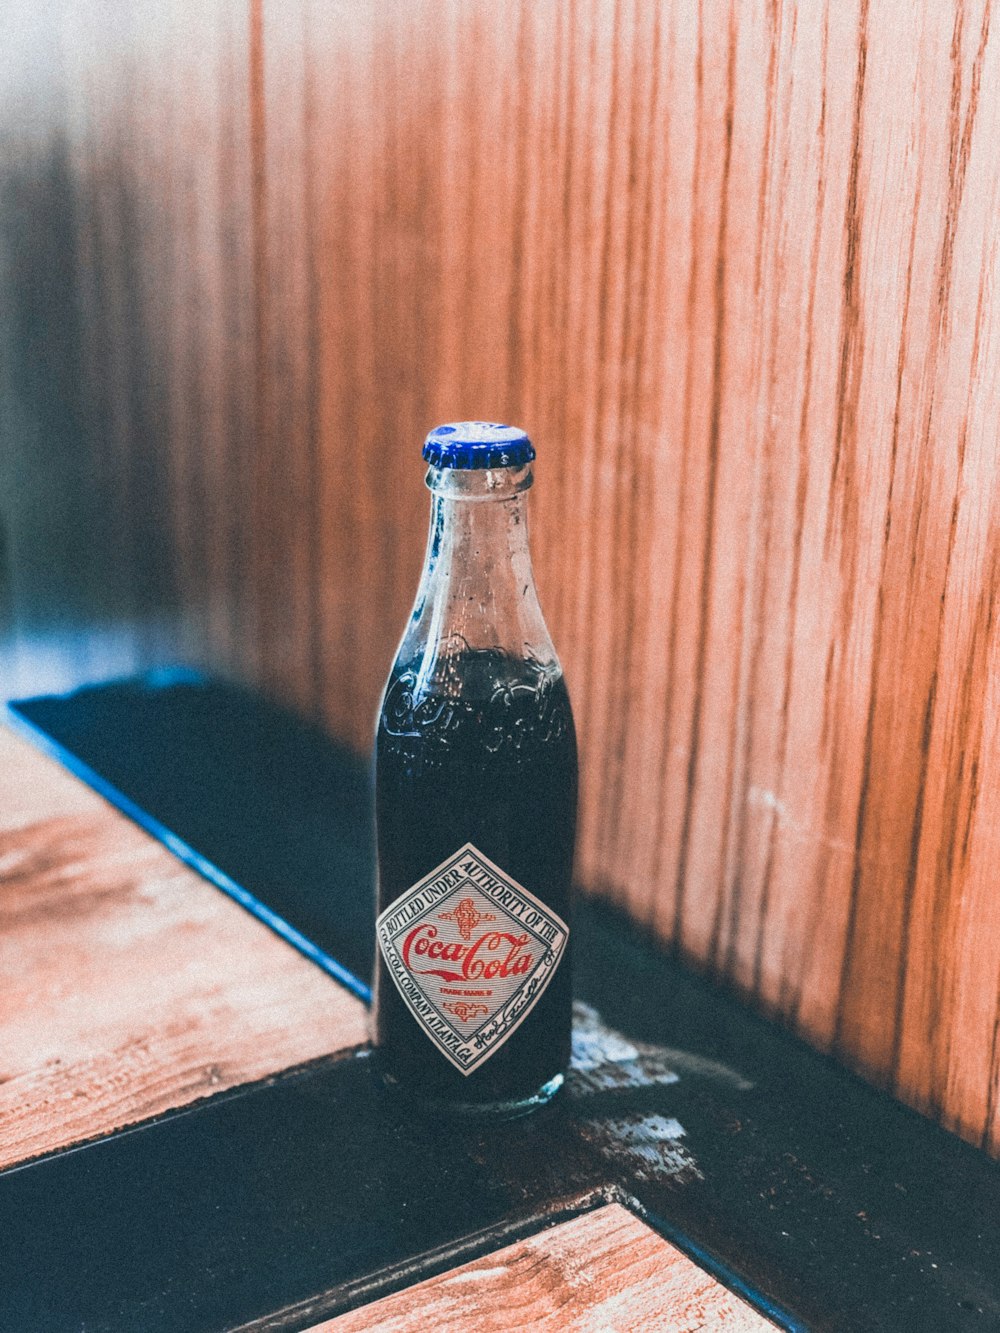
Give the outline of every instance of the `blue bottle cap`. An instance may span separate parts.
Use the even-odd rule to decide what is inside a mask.
[[[523,466],[535,459],[535,450],[527,434],[519,428],[490,422],[473,421],[444,424],[436,427],[427,436],[422,453],[423,459],[433,466],[443,468],[480,469]]]

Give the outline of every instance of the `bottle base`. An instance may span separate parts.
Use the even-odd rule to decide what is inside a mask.
[[[468,1121],[479,1119],[502,1120],[515,1119],[532,1113],[549,1104],[565,1085],[565,1074],[561,1071],[531,1094],[517,1098],[488,1101],[469,1102],[418,1095],[406,1088],[391,1074],[379,1067],[376,1061],[374,1072],[377,1083],[419,1112],[441,1116],[449,1116]]]

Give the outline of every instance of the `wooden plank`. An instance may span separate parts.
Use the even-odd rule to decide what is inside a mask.
[[[93,1137],[366,1040],[365,1006],[78,781],[19,737],[0,727],[0,995],[3,999],[0,1050],[0,1167]]]
[[[48,5],[18,32],[1,114],[18,132],[1,135],[8,267],[2,282],[5,466],[23,501],[5,516],[6,656],[79,674],[92,669],[63,620],[104,642],[111,586],[124,664],[155,659],[145,609],[178,621],[186,656],[269,681],[360,749],[416,582],[426,511],[417,446],[436,419],[489,415],[525,423],[540,445],[533,525],[539,585],[575,700],[583,761],[580,879],[812,1041],[992,1151],[1000,1152],[1000,932],[982,926],[990,912],[1000,796],[984,778],[1000,761],[1000,489],[997,485],[1000,34],[988,0],[900,9],[892,0],[742,5],[730,0],[489,5],[419,0],[217,2],[194,19],[177,3],[105,32],[94,3]]]
[[[455,1331],[508,1330],[513,1326],[550,1330],[668,1330],[672,1333],[692,1333],[709,1327],[747,1333],[776,1327],[620,1205],[610,1204],[366,1306],[315,1326],[311,1333],[357,1333],[375,1328],[390,1333],[430,1329]]]

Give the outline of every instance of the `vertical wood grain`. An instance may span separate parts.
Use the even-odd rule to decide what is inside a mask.
[[[91,0],[37,17],[5,104],[6,239],[7,343],[25,346],[25,318],[42,328],[42,370],[19,361],[3,412],[17,450],[3,509],[8,640],[72,612],[71,627],[114,619],[135,664],[173,652],[266,683],[364,750],[377,697],[414,590],[427,519],[418,444],[435,421],[475,416],[519,421],[539,442],[533,541],[541,593],[573,693],[584,757],[579,878],[801,1033],[974,1141],[1000,1153],[1000,934],[993,916],[998,738],[997,256],[1000,195],[1000,42],[990,0],[911,6],[892,0],[694,0],[487,4],[484,0],[293,0],[134,8],[124,25]],[[63,288],[24,282],[57,257],[70,271]]]

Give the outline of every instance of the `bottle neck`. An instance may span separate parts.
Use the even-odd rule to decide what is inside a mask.
[[[483,652],[535,664],[544,670],[558,671],[558,662],[537,600],[528,542],[527,491],[532,484],[531,465],[491,470],[429,468],[426,481],[432,494],[429,536],[423,569],[414,609],[397,657],[397,666],[415,671],[418,693],[428,689],[447,692],[457,658]]]

